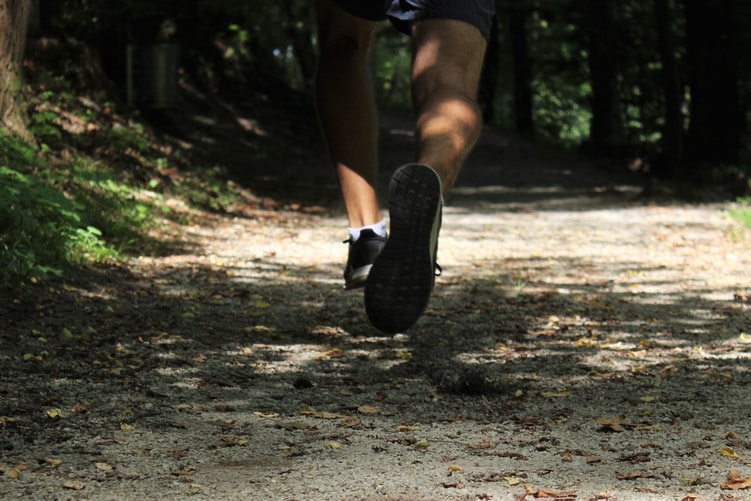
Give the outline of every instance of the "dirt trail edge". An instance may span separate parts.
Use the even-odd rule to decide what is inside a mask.
[[[134,259],[125,270],[97,270],[58,289],[44,287],[0,305],[0,499],[178,499],[277,500],[518,499],[597,500],[751,499],[750,257],[738,226],[727,215],[728,205],[653,204],[640,200],[630,179],[616,180],[580,160],[491,134],[486,135],[447,205],[438,253],[443,271],[426,314],[411,331],[390,338],[368,326],[362,307],[362,293],[342,291],[344,220],[340,211],[247,210],[246,217],[218,217],[189,228],[182,254]],[[384,181],[409,150],[410,134],[397,120],[384,121]]]

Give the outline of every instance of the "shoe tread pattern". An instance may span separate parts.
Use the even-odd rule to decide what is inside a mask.
[[[430,248],[434,224],[441,205],[441,182],[437,174],[431,168],[418,164],[409,164],[397,170],[392,178],[389,189],[390,237],[371,270],[365,286],[365,309],[372,324],[381,331],[391,334],[404,331],[414,324],[426,308],[433,288],[435,276],[435,249]]]

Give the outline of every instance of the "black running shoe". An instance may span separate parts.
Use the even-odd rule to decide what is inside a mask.
[[[344,270],[345,288],[352,289],[363,287],[373,264],[383,248],[386,242],[387,238],[376,234],[373,230],[365,229],[361,233],[357,241],[353,242],[351,239],[344,241],[349,244],[349,251],[347,263]]]
[[[415,323],[427,306],[435,281],[437,243],[441,222],[442,209],[441,180],[437,173],[430,167],[420,164],[408,164],[398,169],[392,177],[389,189],[390,237],[378,258],[373,265],[366,283],[364,298],[366,312],[371,323],[381,331],[391,334],[405,331]]]

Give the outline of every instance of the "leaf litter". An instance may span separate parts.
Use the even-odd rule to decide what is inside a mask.
[[[751,433],[747,421],[748,360],[748,248],[722,236],[731,224],[716,205],[650,204],[592,183],[606,180],[596,171],[574,164],[559,198],[521,197],[513,189],[498,197],[465,183],[445,212],[440,259],[447,264],[425,314],[412,331],[390,338],[370,329],[362,315],[361,295],[340,291],[338,246],[342,220],[321,213],[247,208],[243,217],[191,213],[192,224],[170,254],[136,257],[121,268],[89,270],[93,276],[66,281],[65,287],[30,286],[10,301],[0,302],[0,375],[1,490],[18,499],[28,492],[42,500],[81,496],[93,499],[203,496],[238,500],[266,488],[270,498],[433,499],[715,499],[751,490],[747,461]],[[535,169],[510,166],[483,179],[512,186]],[[481,153],[493,167],[504,149],[494,143]],[[464,182],[483,173],[480,165]],[[295,169],[296,177],[316,169]]]

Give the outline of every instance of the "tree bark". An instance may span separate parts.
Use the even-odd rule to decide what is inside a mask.
[[[595,156],[609,157],[615,155],[623,141],[623,130],[620,103],[618,59],[617,55],[618,49],[617,26],[613,0],[589,0],[591,28],[589,62],[592,84],[592,119],[590,135],[592,151]]]
[[[495,99],[498,80],[498,70],[500,54],[500,48],[498,28],[498,19],[495,15],[492,20],[491,31],[489,37],[478,90],[478,101],[482,111],[483,119],[485,123],[493,123],[495,118]]]
[[[510,43],[513,56],[514,94],[513,105],[516,131],[524,135],[532,136],[534,132],[533,113],[533,98],[531,82],[532,78],[532,69],[527,38],[527,21],[528,11],[521,1],[513,1],[509,9],[509,19]]]
[[[739,98],[738,75],[738,40],[735,16],[737,10],[734,0],[684,0],[687,28],[687,42],[689,70],[690,104],[690,121],[686,154],[692,164],[700,168],[702,164],[717,164],[736,165],[739,160],[740,140],[743,127],[743,116]]]
[[[31,0],[0,0],[0,121],[3,127],[26,140],[31,140],[32,137],[27,128],[27,115],[23,90],[23,78],[22,74],[23,60],[28,22],[31,6]]]
[[[654,8],[659,52],[662,68],[662,73],[664,105],[664,124],[662,134],[662,161],[656,164],[655,174],[661,177],[672,177],[683,155],[684,118],[682,111],[683,95],[681,82],[677,66],[676,55],[676,47],[672,20],[674,13],[673,0],[654,0]]]
[[[316,55],[313,43],[314,37],[312,20],[314,16],[312,9],[312,3],[306,2],[301,2],[297,4],[297,9],[290,0],[287,2],[289,16],[287,34],[293,47],[294,55],[299,67],[303,85],[303,89],[311,93],[313,92],[316,69]]]

